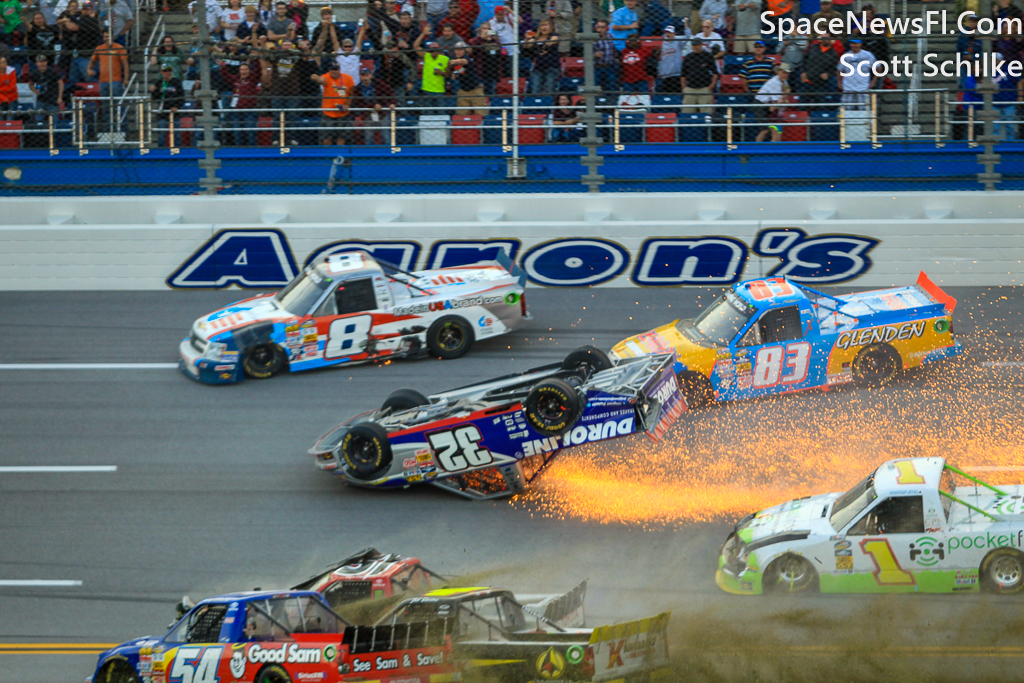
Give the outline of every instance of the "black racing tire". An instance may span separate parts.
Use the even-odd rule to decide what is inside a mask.
[[[573,386],[563,380],[556,378],[549,378],[539,383],[532,388],[523,403],[524,411],[527,421],[534,430],[545,436],[555,436],[563,434],[571,429],[582,413],[584,407],[581,398]]]
[[[395,413],[430,404],[430,402],[428,398],[416,390],[405,388],[401,388],[391,393],[381,406],[381,411],[387,411],[390,413]]]
[[[354,426],[345,434],[338,449],[340,458],[344,461],[349,475],[359,480],[373,480],[385,473],[392,463],[393,455],[387,432],[382,426],[373,422],[364,422]]]
[[[678,384],[685,397],[689,409],[708,407],[716,402],[712,386],[708,378],[701,374],[693,371],[685,371],[677,373]]]
[[[605,352],[591,345],[587,345],[578,348],[568,354],[561,364],[562,369],[570,371],[582,371],[583,378],[587,379],[598,372],[612,368],[613,364]]]
[[[140,679],[135,670],[127,661],[118,659],[106,663],[100,670],[94,683],[139,683]]]
[[[273,664],[266,666],[259,671],[254,679],[254,683],[292,683],[291,679],[285,668],[279,665]]]
[[[465,319],[454,315],[441,317],[429,327],[426,336],[427,345],[432,355],[445,359],[455,359],[467,354],[475,339],[472,327]]]
[[[983,558],[979,571],[979,575],[982,589],[992,593],[1009,594],[1020,593],[1024,588],[1024,554],[1014,549],[1004,547],[994,550]]]
[[[804,557],[791,553],[786,553],[770,563],[763,576],[762,583],[762,592],[768,594],[792,594],[808,592],[817,587],[818,583],[818,575],[811,563]]]
[[[895,379],[902,368],[902,363],[899,353],[892,347],[886,344],[873,344],[862,349],[853,360],[852,367],[854,379],[857,385],[864,387],[879,387],[887,385]]]
[[[264,379],[269,378],[278,373],[285,366],[286,357],[282,349],[274,343],[267,343],[254,346],[245,351],[242,362],[243,370],[246,376],[255,379]]]

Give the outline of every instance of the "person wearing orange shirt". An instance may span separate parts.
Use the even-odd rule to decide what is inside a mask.
[[[129,74],[129,66],[127,52],[123,46],[111,40],[110,31],[106,29],[102,30],[103,43],[96,47],[88,64],[87,75],[92,78],[98,69],[99,74],[100,96],[105,100],[112,97],[120,97],[123,92],[123,84]],[[100,102],[101,121],[106,125],[109,113],[103,102]]]
[[[17,79],[17,70],[9,66],[5,56],[0,55],[0,120],[7,120],[13,115],[18,100]]]
[[[311,79],[323,87],[322,114],[320,122],[321,132],[321,144],[326,145],[336,144],[340,145],[347,144],[348,130],[350,126],[349,107],[350,97],[355,84],[352,78],[347,74],[342,73],[337,60],[330,60],[329,71],[322,75],[312,74]]]

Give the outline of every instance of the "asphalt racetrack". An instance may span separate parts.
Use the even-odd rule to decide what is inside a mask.
[[[943,453],[959,464],[1002,467],[998,480],[1024,480],[1024,449],[1022,293],[1012,288],[951,288],[959,303],[953,325],[969,353],[949,364],[912,374],[888,389],[815,391],[685,413],[661,447],[635,436],[565,455],[534,490],[514,501],[470,502],[429,487],[388,493],[354,489],[315,469],[305,451],[317,435],[343,418],[375,407],[394,389],[406,386],[428,393],[559,359],[580,344],[608,348],[623,337],[696,312],[717,290],[530,290],[527,297],[535,320],[511,335],[480,343],[458,361],[423,360],[325,370],[219,387],[198,385],[171,368],[46,369],[46,363],[174,364],[179,342],[197,316],[241,297],[238,292],[0,293],[0,365],[37,364],[20,370],[0,367],[0,559],[0,682],[80,682],[92,672],[100,645],[163,632],[182,594],[197,598],[237,589],[284,587],[365,546],[421,557],[433,569],[482,585],[501,585],[525,592],[562,592],[588,577],[587,622],[593,625],[673,609],[672,646],[681,680],[889,681],[1022,680],[1024,668],[1024,598],[976,595],[827,596],[755,598],[726,595],[713,584],[719,547],[738,515],[807,493],[847,488],[885,458]],[[16,466],[101,467],[100,471],[11,471]]]

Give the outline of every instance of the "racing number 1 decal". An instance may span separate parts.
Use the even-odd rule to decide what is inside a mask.
[[[780,383],[798,383],[806,380],[810,357],[811,347],[808,342],[795,342],[784,347],[780,346],[763,347],[756,353],[755,366],[752,383],[755,388],[765,388],[774,386]],[[792,370],[789,374],[783,375],[784,367]]]
[[[899,461],[895,463],[895,467],[899,471],[899,475],[897,479],[897,484],[924,484],[925,480],[916,470],[913,461]]]
[[[360,347],[360,342],[365,342],[370,333],[372,326],[372,315],[360,315],[334,319],[330,325],[324,351],[324,360],[332,360],[360,354],[365,352],[365,347]]]
[[[483,439],[479,429],[474,425],[470,424],[450,430],[435,432],[427,435],[428,441],[440,465],[447,471],[453,472],[489,464],[494,461],[490,451],[477,444]]]
[[[184,646],[178,648],[168,678],[169,683],[218,683],[217,671],[223,649],[222,646]]]
[[[894,555],[887,539],[866,539],[860,542],[860,547],[865,554],[870,555],[876,567],[876,571],[872,573],[879,585],[913,585],[915,581],[913,575],[902,568]]]

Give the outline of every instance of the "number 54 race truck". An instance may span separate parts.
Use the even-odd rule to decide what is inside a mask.
[[[731,593],[756,594],[775,591],[794,592],[814,590],[837,593],[968,592],[982,589],[1000,593],[1017,593],[1024,589],[1024,486],[992,486],[946,463],[943,458],[913,458],[888,461],[845,493],[831,493],[798,499],[749,515],[738,523],[722,549],[717,576],[718,586]]]

